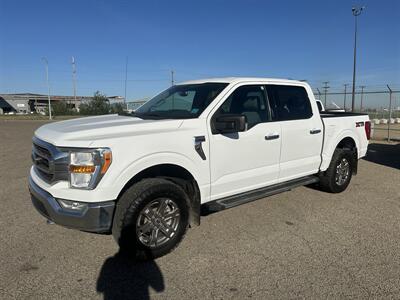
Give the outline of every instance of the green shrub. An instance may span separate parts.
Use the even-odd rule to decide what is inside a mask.
[[[110,106],[111,108],[109,101],[105,95],[100,93],[99,91],[96,91],[92,100],[88,101],[85,103],[81,103],[79,110],[81,115],[98,115],[109,114],[110,112]]]

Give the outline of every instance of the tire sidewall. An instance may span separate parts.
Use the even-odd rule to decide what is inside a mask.
[[[330,182],[333,192],[338,193],[343,191],[347,188],[350,183],[351,180],[354,167],[354,161],[352,152],[349,150],[341,149],[337,149],[337,155],[335,155],[335,158],[333,162],[331,171],[330,178]],[[339,186],[336,182],[336,171],[337,167],[341,162],[344,157],[348,162],[349,164],[349,175],[344,184],[340,185]]]
[[[113,234],[124,253],[140,260],[157,258],[166,254],[173,250],[179,243],[182,239],[188,227],[188,209],[185,192],[180,187],[173,183],[166,180],[161,181],[143,189],[133,186],[124,193],[120,200],[120,204],[117,208],[119,211],[115,213],[120,215],[120,224],[114,224],[113,229]],[[136,222],[142,210],[152,201],[161,198],[168,198],[174,201],[180,210],[180,221],[175,235],[167,242],[156,248],[150,248],[143,244],[139,239],[136,232]]]

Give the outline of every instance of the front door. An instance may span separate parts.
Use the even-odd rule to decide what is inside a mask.
[[[273,184],[278,182],[279,168],[279,161],[281,145],[281,127],[279,122],[271,122],[271,116],[265,87],[262,85],[243,85],[235,89],[211,117],[211,126],[214,118],[222,114],[229,114],[242,115],[246,116],[247,122],[247,130],[243,132],[224,134],[214,133],[210,127],[210,158],[211,180],[211,200],[214,200]]]

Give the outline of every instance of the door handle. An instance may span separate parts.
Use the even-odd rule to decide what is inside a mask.
[[[317,134],[321,132],[321,129],[311,129],[310,132],[310,134]]]
[[[281,136],[280,135],[276,133],[271,133],[273,134],[269,134],[265,136],[265,140],[272,140],[277,139]]]

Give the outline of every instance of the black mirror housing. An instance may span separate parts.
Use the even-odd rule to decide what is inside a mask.
[[[242,132],[246,130],[246,116],[242,115],[238,115],[229,114],[225,115],[221,115],[217,117],[216,118],[214,122],[214,133],[231,133]]]

